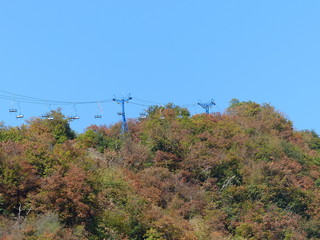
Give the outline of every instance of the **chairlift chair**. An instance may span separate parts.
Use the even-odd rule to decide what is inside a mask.
[[[101,117],[103,116],[98,114],[93,117],[97,119],[103,118]]]
[[[23,118],[25,116],[21,114],[20,114],[15,117],[17,118]]]
[[[53,117],[48,114],[44,114],[41,116],[43,119],[52,120],[55,118]]]
[[[140,117],[138,118],[142,119],[146,119],[147,117],[146,113],[140,113]]]
[[[10,113],[15,112],[17,112],[17,109],[9,109],[9,111]]]
[[[69,117],[69,119],[76,120],[80,118],[79,116],[73,116]]]

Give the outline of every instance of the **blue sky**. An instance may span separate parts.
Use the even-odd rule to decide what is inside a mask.
[[[320,1],[270,0],[266,1],[246,0],[215,1],[167,0],[156,1],[144,0],[119,0],[115,1],[99,0],[92,1],[76,0],[61,1],[17,0],[0,0],[0,70],[1,90],[32,97],[72,102],[93,101],[125,96],[130,93],[133,98],[159,103],[173,102],[178,105],[190,104],[215,99],[217,106],[213,111],[222,111],[229,105],[229,101],[234,98],[245,101],[250,100],[260,103],[270,103],[292,120],[296,129],[314,129],[320,134],[318,103],[318,91],[320,84]],[[72,127],[79,132],[91,124],[111,124],[121,120],[116,113],[120,110],[120,106],[112,102],[100,104],[103,110],[103,119],[93,119],[93,115],[100,112],[98,104],[75,105],[80,119],[72,123]],[[1,119],[8,125],[20,125],[24,120],[16,120],[13,114],[9,114],[8,108],[18,106],[17,102],[0,98]],[[44,104],[31,104],[20,102],[20,108],[26,119],[57,107]],[[136,118],[146,107],[127,103],[127,117]],[[62,106],[65,115],[74,115],[75,111],[73,105]],[[193,106],[189,109],[193,114],[202,112],[201,107]]]

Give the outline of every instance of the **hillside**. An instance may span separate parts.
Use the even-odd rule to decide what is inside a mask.
[[[57,239],[141,239],[198,240],[291,239],[320,239],[320,137],[313,131],[295,131],[290,121],[268,104],[260,105],[253,102],[243,102],[233,99],[226,113],[203,114],[191,116],[187,109],[170,104],[165,107],[153,106],[148,109],[146,118],[129,121],[129,133],[120,135],[120,123],[110,126],[91,126],[82,134],[78,135],[70,129],[69,122],[58,110],[49,113],[55,120],[35,118],[20,127],[9,127],[2,125],[0,131],[0,239],[13,240],[26,239],[30,240]]]

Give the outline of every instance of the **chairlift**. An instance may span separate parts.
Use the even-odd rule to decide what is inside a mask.
[[[120,112],[116,113],[119,115],[124,115]]]
[[[77,111],[76,104],[73,105],[74,113],[73,114],[75,115],[70,116],[69,119],[72,120],[77,120],[81,118],[79,117]]]
[[[138,118],[142,119],[146,119],[147,117],[146,113],[140,113],[140,117]]]
[[[17,109],[9,109],[9,111],[10,113],[17,112]]]
[[[103,110],[101,105],[100,102],[97,102],[97,110],[98,110],[94,116],[95,119],[101,119],[102,117]]]
[[[81,117],[77,116],[71,116],[70,119],[75,120],[79,119]]]
[[[21,114],[21,109],[19,101],[18,104],[19,113],[20,114],[16,115],[17,120],[19,118],[20,119],[25,117],[23,116],[25,115]],[[11,109],[16,111],[13,112],[17,112],[17,109]]]
[[[55,118],[53,117],[48,114],[44,114],[40,116],[44,119],[51,120],[52,120]]]

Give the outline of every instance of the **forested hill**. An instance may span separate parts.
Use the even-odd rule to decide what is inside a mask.
[[[153,106],[148,109],[146,118],[129,121],[129,133],[120,135],[120,123],[110,126],[91,126],[82,134],[77,135],[70,128],[68,120],[58,111],[51,111],[52,120],[35,118],[20,127],[0,127],[0,239],[13,240],[25,239],[29,240],[60,239],[76,240],[87,239],[145,239],[149,240],[164,239],[202,240],[287,239],[320,239],[320,137],[313,131],[295,131],[291,122],[269,105],[260,105],[253,102],[241,102],[234,99],[225,113],[190,115],[187,109],[170,104],[165,107]]]

